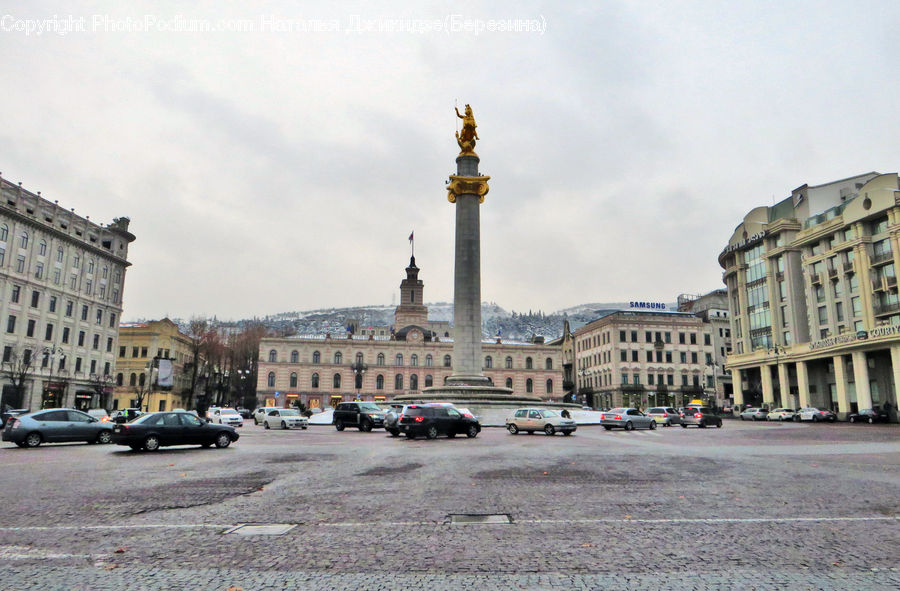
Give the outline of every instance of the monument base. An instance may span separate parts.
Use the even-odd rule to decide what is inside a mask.
[[[451,402],[456,404],[471,403],[514,403],[518,405],[527,404],[535,405],[541,403],[541,399],[537,396],[523,395],[516,395],[512,389],[490,385],[473,385],[461,383],[457,385],[448,385],[426,388],[420,393],[413,393],[396,396],[392,401],[401,402]]]

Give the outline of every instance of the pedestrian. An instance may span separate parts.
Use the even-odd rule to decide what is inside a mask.
[[[560,414],[562,418],[566,418],[568,419],[572,417],[567,409],[563,409]]]

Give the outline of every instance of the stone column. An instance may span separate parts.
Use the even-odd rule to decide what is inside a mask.
[[[856,351],[852,353],[854,377],[856,391],[858,410],[872,408],[872,403],[866,355],[864,351]]]
[[[779,363],[777,369],[780,388],[780,403],[782,408],[793,408],[790,392],[790,386],[788,366],[787,363]]]
[[[844,420],[850,411],[850,402],[847,390],[846,368],[843,355],[837,355],[833,357],[834,370],[836,383],[838,411],[839,418]]]
[[[774,405],[774,393],[773,382],[771,372],[771,368],[767,365],[762,364],[760,367],[763,402],[770,410]]]
[[[804,408],[810,406],[809,395],[809,381],[808,370],[806,362],[798,361],[796,363],[796,367],[798,386],[799,404],[801,408]]]
[[[891,414],[900,413],[900,344],[894,344],[890,348],[892,367],[892,371],[894,394],[894,398],[891,402],[894,408],[894,412]],[[885,399],[890,400],[889,396],[887,394]]]
[[[734,401],[735,405],[744,405],[744,397],[742,387],[741,373],[740,369],[730,369],[732,376]]]

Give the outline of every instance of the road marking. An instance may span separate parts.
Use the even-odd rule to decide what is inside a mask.
[[[201,529],[205,528],[214,529],[223,529],[235,527],[233,523],[225,525],[219,524],[134,524],[132,525],[79,525],[57,526],[38,526],[0,527],[0,532],[8,531],[12,532],[19,531],[45,531],[68,530],[98,530],[141,529]]]
[[[0,546],[0,559],[13,560],[55,559],[70,559],[74,558],[83,559],[94,559],[105,558],[109,556],[108,554],[72,554],[66,553],[48,552],[38,548],[23,546]]]

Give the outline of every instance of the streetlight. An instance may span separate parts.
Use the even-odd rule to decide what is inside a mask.
[[[767,350],[767,354],[774,355],[776,364],[776,374],[778,378],[779,388],[779,396],[780,398],[779,403],[783,401],[787,403],[787,398],[784,391],[785,385],[781,383],[780,364],[780,356],[786,354],[786,350],[782,345],[774,344]],[[767,366],[763,366],[765,371],[769,371]],[[788,395],[790,390],[788,383]],[[773,393],[773,399],[774,397],[774,391]]]
[[[55,359],[59,358],[61,366],[64,362],[66,355],[63,349],[55,345],[42,348],[42,368],[48,368],[48,377],[47,386],[43,388],[42,404],[42,408],[62,407],[64,402],[65,392],[65,388],[59,389],[53,380]],[[61,390],[58,392],[59,397],[55,399],[56,389]],[[59,368],[60,374],[63,372],[62,367]]]
[[[358,357],[357,359],[350,367],[354,374],[355,382],[355,386],[357,390],[357,400],[361,400],[361,396],[360,392],[362,385],[363,377],[368,368],[367,364],[363,363],[361,357]]]
[[[717,375],[717,371],[718,367],[714,360],[711,360],[706,363],[707,370],[711,371],[713,379],[713,396],[715,400],[715,406],[718,407]]]

